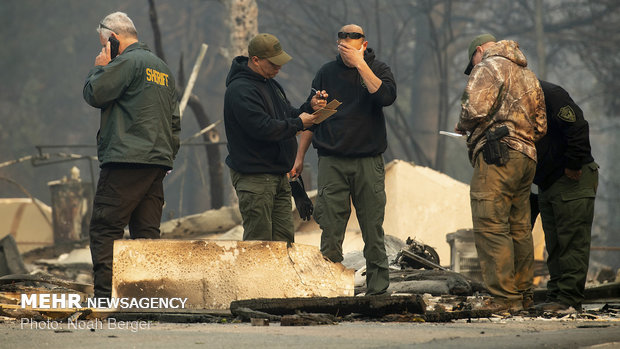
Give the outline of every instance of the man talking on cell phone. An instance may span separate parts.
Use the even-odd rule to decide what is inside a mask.
[[[116,12],[104,17],[97,29],[102,48],[95,60],[95,66],[89,71],[83,90],[83,96],[87,103],[101,110],[100,127],[97,136],[97,151],[101,170],[94,201],[89,233],[93,266],[95,298],[109,298],[111,293],[113,241],[122,238],[125,226],[129,226],[131,239],[146,238],[151,239],[160,237],[159,228],[164,201],[163,180],[167,172],[172,169],[174,159],[179,147],[180,118],[179,107],[174,78],[167,65],[138,40],[137,31],[132,21],[125,13]],[[118,41],[118,55],[114,57],[111,52],[115,45]]]

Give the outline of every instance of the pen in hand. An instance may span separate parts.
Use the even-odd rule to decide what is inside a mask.
[[[321,92],[314,88],[311,88],[311,91],[315,94],[319,93],[319,97],[317,98],[325,99],[325,98],[322,92]]]

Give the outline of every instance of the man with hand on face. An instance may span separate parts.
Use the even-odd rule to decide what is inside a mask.
[[[90,224],[90,245],[93,263],[94,279],[94,297],[99,298],[110,298],[111,291],[113,242],[123,237],[124,227],[128,225],[131,238],[160,238],[159,228],[164,201],[163,178],[173,165],[173,160],[179,148],[180,117],[174,77],[165,63],[150,51],[145,44],[138,42],[137,31],[132,21],[125,13],[116,12],[107,16],[101,21],[97,30],[102,48],[95,60],[95,67],[90,70],[83,89],[83,96],[87,103],[101,110],[100,128],[97,137],[97,148],[101,169],[93,206],[93,212]],[[118,44],[118,56],[112,57],[110,38]]]
[[[375,59],[375,53],[368,45],[362,28],[354,23],[342,27],[338,33],[338,55],[335,60],[327,63],[319,70],[312,83],[312,88],[318,92],[309,96],[305,106],[317,110],[325,106],[327,97],[336,99],[342,103],[335,114],[302,134],[293,172],[297,175],[302,173],[304,157],[311,141],[319,154],[318,174],[318,192],[314,217],[322,229],[321,252],[333,262],[341,262],[343,258],[342,245],[351,210],[350,206],[351,200],[355,207],[365,246],[367,296],[385,293],[389,285],[388,263],[385,249],[383,225],[386,198],[384,186],[385,172],[382,155],[387,147],[386,124],[382,108],[392,104],[396,98],[396,85],[390,68],[384,63]]]
[[[317,117],[292,107],[279,83],[274,79],[283,65],[292,59],[282,48],[277,38],[270,34],[262,33],[254,37],[250,42],[248,48],[248,57],[240,56],[234,58],[226,82],[227,87],[224,105],[224,119],[229,151],[226,162],[230,169],[231,179],[239,200],[239,208],[242,215],[244,231],[243,240],[283,241],[294,242],[294,229],[291,208],[291,188],[287,176],[294,164],[297,146],[296,133],[312,125]]]

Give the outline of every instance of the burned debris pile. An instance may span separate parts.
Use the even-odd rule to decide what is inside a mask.
[[[73,293],[85,298],[92,296],[92,264],[87,239],[82,235],[73,240],[56,241],[45,220],[31,232],[48,232],[35,249],[24,231],[8,235],[0,241],[0,321],[14,321],[18,319],[84,319],[113,317],[119,320],[148,320],[164,322],[209,322],[216,323],[249,322],[257,326],[277,322],[283,325],[308,325],[333,324],[346,321],[436,322],[545,317],[551,319],[619,319],[620,283],[614,270],[601,267],[586,291],[586,304],[583,312],[570,314],[541,313],[533,311],[498,311],[488,308],[491,298],[483,285],[470,227],[471,215],[467,198],[468,187],[432,170],[398,161],[387,166],[386,187],[391,199],[386,208],[385,240],[390,266],[390,287],[384,295],[365,296],[365,262],[361,248],[361,235],[353,214],[347,230],[344,261],[340,264],[325,261],[318,250],[320,230],[316,222],[297,222],[296,244],[285,246],[267,242],[251,247],[243,242],[225,240],[241,240],[243,231],[238,207],[226,207],[162,223],[161,230],[168,253],[159,244],[143,254],[137,246],[132,246],[130,256],[144,255],[143,262],[127,260],[122,287],[146,285],[156,286],[154,295],[175,297],[195,286],[198,303],[214,295],[208,287],[225,291],[215,307],[202,305],[186,309],[101,310],[84,308],[58,310],[22,307],[20,295]],[[347,285],[331,288],[345,290],[347,294],[325,295],[327,283],[337,279]],[[172,259],[180,261],[170,279],[164,272]],[[32,208],[24,203],[10,201],[11,215],[22,205],[24,210]],[[448,211],[455,213],[439,223],[436,218],[436,213]],[[164,268],[153,268],[149,257],[157,257],[157,263],[168,263]],[[158,283],[144,280],[155,272],[161,272]],[[273,274],[285,280],[286,287],[275,286]],[[148,290],[139,288],[131,297],[148,296]],[[79,228],[84,216],[76,214],[73,226]],[[540,267],[536,274],[544,285],[545,269]],[[413,182],[424,184],[414,192],[408,192]],[[543,289],[535,291],[535,299],[539,301],[544,293]],[[212,251],[208,260],[198,258],[205,251]],[[538,265],[544,265],[541,253],[536,252]],[[260,284],[256,281],[261,274],[269,280]],[[35,222],[35,218],[27,218],[19,227],[26,227],[25,222]],[[279,264],[266,267],[278,255]],[[282,292],[278,295],[265,293],[270,289]],[[538,246],[535,238],[536,251],[544,251],[544,245]],[[189,262],[189,251],[197,258]],[[303,294],[294,293],[292,284]],[[137,242],[124,240],[128,246]],[[52,218],[51,209],[44,212]],[[234,265],[243,262],[244,269]],[[210,271],[203,273],[201,266]]]

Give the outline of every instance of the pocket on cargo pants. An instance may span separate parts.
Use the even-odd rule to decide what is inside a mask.
[[[483,218],[493,218],[495,214],[495,204],[494,202],[495,196],[493,192],[470,192],[470,196],[472,215],[475,221],[476,217]]]
[[[257,240],[270,241],[273,239],[271,214],[273,209],[273,197],[267,187],[269,183],[261,181],[261,177],[255,177],[247,176],[237,182],[235,187],[239,201],[239,208],[242,216],[244,229],[243,240]]]

